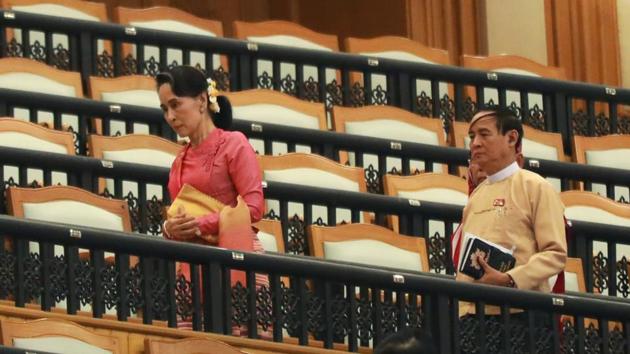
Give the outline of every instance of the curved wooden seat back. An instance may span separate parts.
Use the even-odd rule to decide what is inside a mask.
[[[324,259],[358,263],[367,265],[403,269],[412,271],[429,272],[429,265],[425,239],[421,237],[412,237],[400,235],[386,228],[370,224],[348,224],[331,227],[311,225],[308,227],[309,245],[313,256]]]
[[[265,252],[285,253],[285,249],[281,222],[277,220],[263,219],[252,225],[259,230],[257,235],[263,246]]]
[[[40,125],[24,121],[10,117],[0,117],[0,146],[4,146],[18,148],[41,151],[60,153],[70,155],[75,155],[75,148],[72,133],[61,131],[46,128]]]
[[[130,8],[119,6],[113,9],[113,21],[122,25],[138,27],[210,37],[223,37],[223,26],[221,22],[200,17],[174,7],[158,6],[143,8]],[[206,65],[208,61],[205,53],[190,52],[190,66],[196,66],[209,72],[220,67],[225,71],[229,71],[227,57],[223,55],[212,54],[213,67],[207,70]],[[179,53],[171,55],[167,52],[167,58],[160,58],[159,49],[145,47],[144,56],[146,62],[152,55],[157,62],[169,65],[176,61],[179,65],[184,64],[181,50],[169,48],[169,51],[174,50]],[[137,58],[135,44],[123,43],[121,58]]]
[[[120,354],[124,353],[117,337],[95,332],[69,321],[48,319],[41,319],[30,321],[18,321],[6,319],[0,319],[0,329],[2,333],[2,344],[6,346],[30,350],[70,353],[99,354],[109,353],[114,354]]]
[[[225,343],[215,340],[207,338],[190,338],[178,340],[169,340],[145,338],[145,354],[181,354],[185,353],[206,354],[224,353],[225,354],[244,354],[245,352]]]

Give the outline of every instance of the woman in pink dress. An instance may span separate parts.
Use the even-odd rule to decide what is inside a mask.
[[[260,171],[255,153],[245,136],[239,132],[228,131],[232,120],[232,112],[229,100],[224,96],[219,96],[213,82],[206,79],[201,71],[190,66],[178,66],[156,76],[158,93],[165,120],[179,136],[188,138],[190,142],[183,148],[174,161],[170,171],[168,187],[171,199],[175,198],[185,183],[229,206],[235,207],[239,194],[248,206],[252,223],[259,221],[263,215],[264,203]],[[246,228],[244,235],[242,229],[233,234],[223,232],[219,243],[219,212],[209,214],[199,217],[193,217],[186,214],[185,210],[179,210],[179,214],[165,221],[163,230],[166,238],[178,241],[199,243],[209,245],[220,245],[242,251],[263,253],[263,248],[253,228]],[[232,272],[232,286],[239,280],[245,287],[244,272]],[[183,263],[180,272],[189,278],[188,264]],[[266,277],[257,277],[256,286],[266,285]]]

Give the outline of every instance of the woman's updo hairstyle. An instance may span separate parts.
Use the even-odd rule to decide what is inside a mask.
[[[232,107],[227,97],[222,95],[217,95],[217,91],[215,85],[209,82],[201,71],[191,66],[176,66],[169,70],[158,74],[156,80],[158,89],[164,84],[169,84],[174,94],[180,97],[196,97],[203,92],[208,92],[208,110],[215,126],[222,129],[230,129],[232,121]]]

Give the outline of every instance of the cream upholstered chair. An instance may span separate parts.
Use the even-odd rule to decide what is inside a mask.
[[[110,136],[90,135],[88,138],[88,143],[90,156],[103,160],[142,164],[166,168],[170,168],[177,155],[181,151],[182,146],[173,142],[156,136],[140,134],[130,134],[130,135],[115,137]],[[146,195],[149,200],[154,196],[161,201],[164,193],[162,186],[151,184],[147,184],[146,189]],[[138,197],[138,189],[135,182],[123,181],[122,186],[122,194],[126,195],[131,192]],[[103,192],[106,187],[112,195],[114,183],[111,179],[99,179],[99,192]]]
[[[339,46],[337,36],[319,33],[295,23],[277,20],[253,23],[238,21],[234,21],[232,25],[233,36],[238,39],[249,41],[249,42],[285,46],[296,48],[330,52],[339,51]],[[257,74],[259,77],[267,73],[269,77],[279,80],[283,79],[289,75],[294,79],[296,78],[296,69],[294,64],[284,63],[280,63],[280,73],[274,73],[272,61],[267,60],[259,60],[257,63]],[[318,70],[315,66],[305,65],[303,72],[303,77],[306,82],[310,77],[315,81],[319,81],[318,76]],[[336,80],[340,85],[340,75],[333,69],[326,69],[326,83]]]
[[[309,245],[313,256],[329,260],[351,262],[367,265],[402,269],[408,271],[429,272],[429,263],[425,240],[421,237],[415,237],[403,236],[383,227],[371,224],[348,224],[332,227],[328,227],[312,225],[308,227]]]
[[[418,42],[405,37],[391,36],[383,36],[367,39],[349,37],[344,40],[344,51],[350,53],[362,55],[374,58],[379,58],[399,60],[425,64],[446,65],[451,65],[451,60],[447,51],[441,49],[428,47]],[[430,80],[417,79],[416,84],[418,97],[423,91],[430,99],[434,94],[432,91]],[[371,87],[368,89],[375,90],[379,85],[382,89],[387,90],[387,79],[385,75],[377,74],[371,75]],[[447,94],[453,99],[453,94],[445,82],[439,82],[439,92],[436,93],[440,98]],[[363,77],[361,73],[352,72],[350,76],[351,84],[354,85],[358,83],[362,86]]]
[[[75,155],[75,148],[73,140],[73,135],[70,133],[46,128],[36,124],[9,117],[0,118],[0,146],[71,155]],[[44,178],[42,170],[31,169],[27,169],[27,181],[20,181],[19,170],[16,166],[2,166],[5,180],[11,179],[24,185],[36,180],[42,186]],[[67,176],[64,172],[51,171],[51,184],[67,184]]]
[[[257,235],[265,251],[268,252],[285,253],[284,241],[283,237],[282,228],[281,222],[277,220],[263,219],[252,225],[259,230]]]
[[[630,156],[630,135],[625,134],[621,135],[616,134],[597,137],[574,136],[573,141],[573,151],[575,162],[584,164],[630,170],[630,159],[627,157]],[[626,202],[630,202],[630,196],[627,186],[615,186],[615,200],[621,200],[622,197]],[[606,197],[606,189],[604,185],[598,184],[592,184],[592,190]]]
[[[156,88],[155,80],[147,76],[135,75],[129,75],[116,78],[89,77],[90,95],[95,100],[108,102],[118,104],[133,105],[151,108],[158,108],[160,103]],[[125,122],[117,120],[111,120],[109,128],[110,135],[121,134],[127,134]],[[133,133],[149,134],[149,128],[147,124],[141,123],[133,123]],[[95,119],[96,133],[102,134],[102,123],[100,119]]]
[[[423,117],[397,107],[385,106],[373,106],[353,108],[334,106],[333,111],[333,127],[336,132],[386,139],[402,143],[406,142],[445,146],[445,134],[441,120]],[[366,168],[371,164],[378,169],[378,159],[376,155],[365,154],[363,164]],[[388,157],[386,169],[390,170],[394,167],[401,171],[401,159]],[[343,164],[347,161],[354,165],[354,153],[340,152],[340,160]],[[410,171],[416,169],[425,170],[424,161],[410,160]],[[446,167],[441,164],[434,164],[432,169],[436,172],[446,171]]]
[[[185,353],[208,354],[220,353],[229,354],[244,354],[245,352],[225,343],[207,338],[189,338],[177,340],[169,340],[145,338],[145,354],[180,354]]]
[[[302,153],[290,153],[279,156],[259,155],[258,160],[263,180],[310,186],[356,192],[366,192],[366,187],[363,170],[361,168],[346,166],[333,161],[319,155]],[[313,205],[312,210],[313,222],[320,218],[326,223],[328,219],[326,207]],[[351,222],[351,211],[340,208],[337,212],[337,222],[344,221]],[[301,204],[289,202],[288,214],[290,217],[296,214],[302,218]],[[277,214],[279,210],[277,201],[267,200],[267,211],[274,210]],[[361,217],[367,217],[366,213],[362,213]]]
[[[564,191],[559,194],[565,207],[565,215],[567,219],[612,225],[626,227],[630,227],[630,205],[616,202],[592,192],[582,191]],[[624,244],[617,244],[616,249],[617,262],[624,256],[630,260],[630,245]],[[608,252],[607,249],[607,243],[599,241],[593,241],[593,251],[594,255],[601,253],[606,256]]]
[[[0,8],[36,14],[44,14],[53,16],[86,21],[101,22],[107,22],[108,20],[106,5],[103,3],[79,0],[0,0]],[[59,45],[66,49],[69,49],[69,41],[68,36],[61,34],[53,33],[51,46],[55,48]],[[37,42],[43,47],[46,42],[44,32],[33,30],[29,30],[29,44],[33,45]],[[23,45],[22,40],[22,33],[21,29],[15,29],[7,28],[7,40],[10,41],[15,37],[16,42]],[[102,53],[106,49],[110,55],[112,54],[111,43],[103,40],[97,40],[97,47],[98,53]]]
[[[309,102],[302,100],[281,92],[263,89],[254,89],[235,92],[225,93],[225,95],[230,101],[235,119],[250,121],[254,123],[258,122],[282,125],[307,129],[327,130],[327,124],[326,113],[323,105],[319,103]],[[255,150],[262,154],[270,154],[265,148],[263,141],[258,139],[249,139]],[[288,152],[286,144],[279,142],[272,142],[273,153],[277,155]],[[296,145],[296,152],[310,152],[309,146]]]
[[[439,173],[421,173],[421,174],[410,176],[401,176],[388,174],[383,177],[384,191],[386,195],[415,200],[457,205],[463,208],[466,204],[468,199],[468,185],[465,179],[451,175]],[[444,235],[444,223],[432,220],[429,223],[429,233],[433,235],[435,231],[441,230],[441,234]],[[388,223],[395,232],[399,232],[398,216],[388,216]]]
[[[56,69],[45,64],[30,59],[20,58],[2,58],[0,61],[0,88],[33,92],[40,93],[53,93],[60,96],[83,98],[83,92],[80,73],[61,70]],[[71,126],[74,131],[78,131],[78,116],[62,115],[62,122],[67,126]],[[29,109],[25,108],[15,107],[10,114],[17,118],[24,120],[29,120]],[[50,112],[40,112],[37,112],[36,120],[39,122],[47,122],[51,127],[53,124],[53,114]]]
[[[565,268],[565,291],[581,292],[585,293],[586,291],[584,271],[582,261],[583,260],[579,258],[567,257]]]
[[[68,321],[48,319],[41,319],[30,321],[18,321],[7,319],[0,319],[0,329],[2,333],[2,342],[4,346],[22,349],[71,354],[123,354],[122,345],[117,337],[99,333]]]
[[[138,9],[122,7],[116,7],[113,11],[113,18],[114,22],[124,25],[159,30],[209,37],[223,37],[223,30],[221,22],[198,17],[177,8],[160,6]],[[152,57],[158,62],[169,65],[173,63],[184,64],[184,54],[181,49],[173,48],[167,48],[166,58],[161,58],[159,48],[154,46],[145,46],[143,55],[146,61]],[[189,65],[196,66],[207,71],[211,71],[221,67],[224,71],[228,70],[227,58],[216,54],[212,55],[212,68],[206,68],[206,64],[210,58],[206,58],[207,53],[192,51],[190,55],[190,61]],[[122,58],[137,58],[135,45],[125,44],[122,48]],[[144,74],[154,74],[146,69]],[[127,72],[127,74],[134,74],[138,72]]]

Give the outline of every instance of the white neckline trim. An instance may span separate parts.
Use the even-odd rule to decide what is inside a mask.
[[[488,176],[488,179],[487,177],[489,183],[495,183],[505,179],[511,176],[517,172],[520,168],[516,162],[515,160],[514,162],[503,169],[492,175]]]

